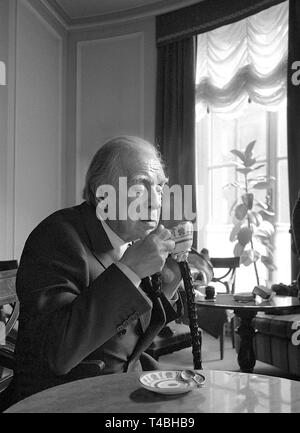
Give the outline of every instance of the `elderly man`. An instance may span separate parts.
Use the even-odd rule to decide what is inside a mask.
[[[180,314],[181,302],[174,285],[163,286],[159,296],[153,296],[150,276],[162,270],[169,255],[175,246],[168,230],[159,224],[162,192],[166,179],[159,155],[154,146],[139,138],[126,136],[113,139],[103,145],[93,158],[87,173],[83,204],[55,212],[39,224],[28,237],[23,251],[17,276],[17,291],[21,306],[18,335],[16,347],[17,368],[13,384],[15,401],[46,388],[72,380],[82,361],[101,360],[105,366],[100,374],[105,374],[154,369],[158,367],[157,362],[144,352],[157,334],[167,322],[174,320]],[[120,179],[126,180],[127,184],[136,194],[128,194],[124,205],[124,191],[120,191]],[[114,196],[117,204],[115,218],[111,209]],[[117,193],[110,196],[104,190],[112,186]],[[134,207],[134,216],[129,212]],[[124,217],[124,209],[128,211]],[[138,200],[141,196],[147,198]]]

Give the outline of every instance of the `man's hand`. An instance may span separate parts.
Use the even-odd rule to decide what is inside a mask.
[[[162,225],[160,225],[153,232],[142,240],[138,241],[134,245],[127,249],[120,261],[126,265],[136,273],[141,279],[161,271],[169,254],[175,249],[175,243],[171,238],[171,232]]]
[[[182,280],[180,268],[178,263],[170,255],[166,261],[161,274],[162,290],[167,298],[170,299],[173,297],[178,287]]]

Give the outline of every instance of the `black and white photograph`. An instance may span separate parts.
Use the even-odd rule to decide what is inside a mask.
[[[102,414],[99,428],[124,431],[185,429],[197,431],[202,424],[199,414],[300,413],[300,0],[0,0],[0,413],[93,413]]]

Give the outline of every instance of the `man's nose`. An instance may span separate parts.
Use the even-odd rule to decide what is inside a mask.
[[[155,187],[151,187],[149,204],[148,205],[149,209],[153,210],[158,209],[161,207],[161,194]]]

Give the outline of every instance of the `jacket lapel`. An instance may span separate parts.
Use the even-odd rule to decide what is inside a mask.
[[[96,215],[96,211],[94,207],[85,202],[79,206],[83,222],[90,241],[91,249],[92,252],[102,266],[101,256],[113,248],[106,233],[101,223],[98,219]]]
[[[150,279],[151,278],[147,277],[143,279],[142,279],[140,287],[148,296],[152,303],[152,308],[141,316],[140,317],[140,321],[142,328],[144,334],[150,323],[151,317],[151,312],[153,308],[153,293],[151,284]]]
[[[150,323],[151,317],[151,308],[150,310],[146,312],[139,317],[139,319],[143,333],[145,333]]]

